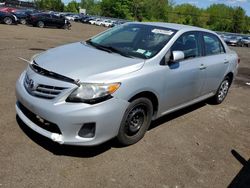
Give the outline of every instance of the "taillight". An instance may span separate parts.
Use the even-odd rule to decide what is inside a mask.
[[[240,62],[240,58],[238,58],[238,65]]]

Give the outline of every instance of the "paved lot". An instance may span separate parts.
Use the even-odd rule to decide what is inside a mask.
[[[181,187],[208,187],[244,187],[242,183],[250,183],[250,87],[245,84],[250,81],[250,48],[235,48],[241,58],[241,62],[238,77],[224,103],[218,106],[209,105],[203,102],[173,114],[164,117],[153,123],[143,140],[133,146],[120,148],[113,140],[95,148],[60,146],[53,143],[31,131],[16,118],[15,107],[15,81],[27,65],[16,57],[29,58],[36,53],[62,44],[85,39],[105,29],[99,27],[80,24],[73,24],[72,30],[42,29],[25,26],[8,26],[0,24],[0,31],[0,129],[0,187],[157,187],[162,188]]]

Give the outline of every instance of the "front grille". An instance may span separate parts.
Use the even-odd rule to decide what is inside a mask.
[[[69,88],[64,87],[52,86],[48,85],[40,84],[35,83],[32,79],[29,78],[27,74],[26,74],[24,82],[25,89],[26,89],[28,93],[32,95],[40,98],[49,99],[53,99],[57,96],[63,91]]]
[[[32,112],[19,102],[17,102],[17,104],[19,108],[28,119],[29,117],[29,121],[30,120],[35,124],[41,128],[53,133],[55,133],[62,134],[60,130],[57,125],[42,118],[38,116]]]

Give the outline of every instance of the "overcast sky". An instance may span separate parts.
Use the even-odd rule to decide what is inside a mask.
[[[249,17],[250,15],[250,0],[175,0],[173,1],[177,4],[189,3],[197,6],[203,8],[205,8],[214,3],[223,3],[230,6],[241,6],[246,12]],[[72,0],[61,0],[66,4]],[[80,0],[75,0],[78,2],[80,2]]]

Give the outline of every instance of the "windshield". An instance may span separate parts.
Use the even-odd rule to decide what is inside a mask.
[[[103,33],[87,41],[87,43],[101,50],[107,51],[107,48],[111,54],[112,52],[129,57],[135,57],[139,58],[148,59],[156,55],[167,43],[173,36],[176,32],[176,30],[167,28],[141,24],[130,23],[118,26]]]

